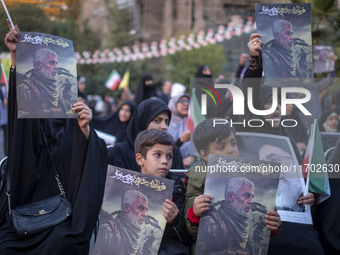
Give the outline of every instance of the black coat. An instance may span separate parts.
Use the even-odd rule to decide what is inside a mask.
[[[192,241],[191,237],[187,231],[184,218],[184,212],[185,200],[186,188],[184,183],[180,177],[173,173],[169,172],[166,178],[174,180],[174,184],[172,196],[172,200],[176,205],[179,210],[179,212],[177,216],[171,224],[166,224],[164,233],[162,243],[168,238],[179,242],[185,245],[190,245]]]
[[[149,74],[143,74],[140,78],[139,82],[137,86],[135,98],[135,103],[138,105],[143,101],[149,98],[156,97],[157,97],[157,95],[156,86],[159,85],[155,83],[148,85],[146,85],[145,82],[148,81],[152,80],[153,82],[153,77]]]
[[[112,135],[116,137],[116,143],[122,142],[127,140],[127,135],[126,133],[127,127],[133,115],[135,111],[136,106],[134,102],[130,101],[126,100],[128,101],[124,101],[122,105],[118,108],[116,112],[112,112],[112,113],[108,115],[103,117],[104,116],[93,117],[93,118],[90,124],[93,128],[98,130]],[[130,108],[131,114],[131,118],[126,122],[121,122],[119,118],[119,112],[123,105],[128,105]]]
[[[340,244],[339,240],[340,234],[340,223],[339,219],[340,205],[340,185],[339,172],[333,172],[329,174],[329,178],[331,193],[331,197],[326,200],[318,205],[316,205],[313,211],[313,221],[315,228],[319,231],[320,235],[320,240],[323,247],[326,255],[335,255],[340,254]],[[333,167],[334,171],[335,169],[339,169],[340,163],[340,142],[339,140],[328,162],[329,166]]]
[[[18,239],[13,230],[8,214],[7,197],[4,189],[0,191],[0,254],[88,254],[89,248],[89,242],[96,224],[103,197],[107,167],[106,158],[106,147],[104,141],[97,136],[95,132],[91,129],[89,140],[86,140],[75,119],[17,119],[16,88],[16,79],[15,72],[11,72],[8,113],[9,137],[9,146],[8,167],[10,174],[11,207],[13,208],[59,194],[59,190],[54,178],[55,174],[40,127],[45,135],[55,164],[68,199],[74,208],[70,219],[29,239],[22,240]]]

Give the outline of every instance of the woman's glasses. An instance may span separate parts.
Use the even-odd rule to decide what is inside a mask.
[[[188,99],[180,99],[178,102],[182,104],[186,103],[189,104],[190,104],[190,100]]]

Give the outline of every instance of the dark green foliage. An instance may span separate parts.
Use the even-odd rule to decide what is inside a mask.
[[[108,20],[109,33],[105,39],[105,43],[106,47],[110,48],[127,46],[131,46],[134,42],[134,38],[131,34],[132,27],[130,27],[131,22],[129,22],[127,12],[128,11],[120,10],[117,5],[114,1],[106,1],[106,10],[108,11],[107,22]]]
[[[87,29],[86,25],[84,26],[84,30],[80,32],[79,26],[75,25],[75,21],[70,19],[56,20],[52,20],[46,15],[42,9],[34,5],[24,4],[19,4],[21,5],[7,6],[13,22],[14,24],[18,24],[20,31],[31,32],[38,32],[60,36],[69,39],[73,41],[76,52],[79,49],[84,50],[88,50],[90,46],[94,48],[99,47],[99,40],[96,38],[94,33]],[[4,36],[8,31],[8,27],[6,23],[6,19],[7,17],[5,12],[2,9],[0,12],[0,33]],[[8,51],[5,45],[3,40],[1,40],[0,47],[0,51]]]

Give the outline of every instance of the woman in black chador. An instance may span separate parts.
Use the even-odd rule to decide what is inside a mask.
[[[106,174],[106,148],[104,143],[89,126],[92,115],[91,111],[85,104],[78,102],[73,105],[72,110],[77,112],[78,119],[17,119],[16,69],[15,71],[16,60],[15,55],[19,32],[17,26],[6,35],[5,42],[11,53],[12,65],[9,82],[10,80],[8,111],[9,141],[8,168],[10,179],[11,209],[60,194],[55,178],[55,171],[52,163],[53,161],[68,199],[72,205],[73,212],[70,218],[58,225],[50,228],[27,239],[19,239],[14,231],[10,220],[8,204],[5,187],[1,187],[0,200],[0,254],[43,254],[54,255],[67,254],[89,254],[89,242],[94,231],[103,197]],[[50,158],[48,151],[48,147],[51,154]]]
[[[94,117],[91,123],[91,127],[98,130],[112,135],[116,137],[116,143],[128,140],[127,139],[127,135],[126,133],[127,127],[134,113],[136,106],[133,101],[126,100],[117,110],[117,111],[105,116],[98,117]]]
[[[155,84],[153,78],[150,74],[143,74],[140,78],[137,88],[135,97],[135,101],[138,106],[143,100],[149,99],[147,98],[157,97],[156,85],[158,85],[159,84]]]

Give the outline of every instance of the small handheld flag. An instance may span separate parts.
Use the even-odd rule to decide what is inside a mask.
[[[110,89],[113,90],[115,90],[118,86],[121,80],[121,78],[119,74],[116,70],[113,70],[109,76],[106,82],[105,81],[105,86]]]
[[[120,83],[118,87],[119,90],[124,88],[127,87],[128,87],[129,83],[129,71],[126,71],[123,77],[123,78]]]
[[[307,149],[305,155],[303,165],[303,172],[307,174],[307,180],[306,187],[310,193],[311,192],[318,194],[316,198],[316,204],[321,202],[330,197],[330,189],[328,175],[328,171],[326,161],[324,155],[320,134],[319,128],[315,119],[314,123],[311,127],[311,131],[307,145]],[[321,169],[316,169],[319,165]]]

